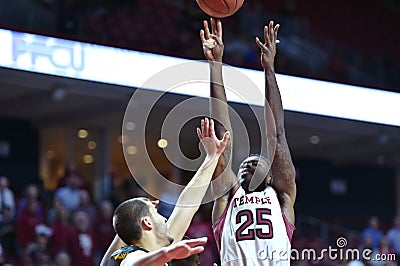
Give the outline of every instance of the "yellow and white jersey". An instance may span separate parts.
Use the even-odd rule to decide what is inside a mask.
[[[239,187],[232,198],[224,213],[216,222],[213,226],[214,234],[218,247],[221,259],[221,266],[231,266],[286,265],[290,265],[291,240],[295,227],[286,218],[280,206],[276,192],[272,187],[268,187],[262,192],[254,192],[247,195],[241,186]]]

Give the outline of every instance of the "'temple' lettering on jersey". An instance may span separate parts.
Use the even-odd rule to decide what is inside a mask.
[[[255,204],[259,204],[263,205],[267,204],[271,204],[271,201],[269,196],[265,197],[260,197],[256,195],[251,195],[245,195],[238,198],[234,198],[233,207],[235,208],[244,204],[250,204],[248,203]]]

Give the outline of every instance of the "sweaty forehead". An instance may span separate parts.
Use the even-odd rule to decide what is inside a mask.
[[[258,162],[260,159],[260,157],[255,155],[251,156],[250,156],[245,159],[244,159],[242,163],[254,162]]]

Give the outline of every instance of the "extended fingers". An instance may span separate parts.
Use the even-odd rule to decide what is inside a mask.
[[[206,42],[204,30],[200,30],[200,38],[203,44],[204,43]]]
[[[264,51],[267,49],[264,44],[260,41],[258,37],[256,37],[256,43],[261,50]]]
[[[184,240],[184,243],[189,246],[192,247],[197,247],[195,246],[206,244],[208,239],[207,237],[202,237],[200,238]]]
[[[271,44],[274,44],[279,43],[279,40],[277,40],[277,36],[279,28],[280,28],[280,24],[276,24],[274,27],[274,21],[270,20],[269,25],[264,27],[264,43],[267,47]]]
[[[230,136],[230,131],[226,131],[228,132],[225,132],[223,137],[222,142],[224,145],[225,146],[226,146],[229,140]]]
[[[269,46],[267,45],[269,45],[269,30],[268,26],[265,26],[264,29],[264,41],[265,45]]]
[[[222,23],[220,19],[217,19],[217,33],[218,37],[222,37],[223,36],[222,33]]]
[[[208,25],[208,23],[205,19],[203,22],[203,25],[205,34],[205,38],[208,39],[210,38],[210,33]]]
[[[277,40],[278,31],[280,27],[280,24],[276,24],[278,25],[275,25],[274,30],[274,40],[272,40],[276,43],[279,43],[279,40]]]
[[[209,135],[210,137],[215,138],[216,138],[214,127],[214,120],[212,119],[210,119]]]
[[[204,247],[202,246],[196,246],[198,247],[191,248],[190,252],[191,254],[191,255],[200,253],[204,251]]]
[[[270,44],[273,44],[273,39],[275,34],[274,33],[274,22],[272,21],[270,21],[269,26],[269,40]]]
[[[212,34],[216,34],[217,29],[216,24],[216,22],[214,18],[210,18],[211,24],[211,32]]]
[[[200,129],[198,128],[196,128],[196,130],[199,140],[202,140],[203,138],[203,136]]]
[[[210,125],[209,120],[210,119],[206,118],[204,120],[204,129],[203,133],[205,137],[209,137],[210,136],[209,133],[209,129]]]

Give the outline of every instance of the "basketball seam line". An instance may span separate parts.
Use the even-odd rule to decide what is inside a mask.
[[[216,10],[209,5],[207,1],[202,1],[208,8],[214,12],[218,13],[222,15],[227,15],[225,14],[229,13],[229,8],[226,3],[225,0],[222,0],[222,1],[226,7],[227,7],[228,11],[227,13],[223,13],[217,10]]]

